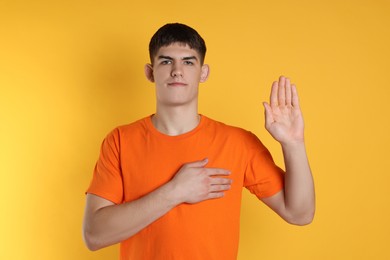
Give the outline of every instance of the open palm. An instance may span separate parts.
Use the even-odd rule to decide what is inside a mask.
[[[267,130],[276,140],[282,144],[287,144],[291,142],[301,142],[304,138],[304,124],[299,102],[296,86],[290,83],[290,79],[281,76],[278,81],[273,82],[271,92],[269,104],[265,102],[263,103],[265,108],[265,126]]]

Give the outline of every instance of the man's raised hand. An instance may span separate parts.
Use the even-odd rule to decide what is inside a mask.
[[[299,142],[303,142],[304,138],[304,124],[299,102],[296,86],[290,83],[290,79],[283,76],[281,76],[278,81],[273,82],[271,90],[270,103],[263,102],[265,110],[265,126],[267,130],[276,140],[282,144],[287,144]]]

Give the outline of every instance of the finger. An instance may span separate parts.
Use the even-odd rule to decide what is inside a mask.
[[[230,184],[226,184],[224,185],[212,185],[210,188],[210,192],[220,192],[229,190],[231,187],[231,185]]]
[[[285,106],[286,104],[286,98],[285,87],[286,81],[285,77],[281,76],[279,79],[278,97],[278,102],[279,106]]]
[[[292,106],[292,90],[290,80],[289,78],[286,78],[286,83],[285,87],[286,99],[285,101],[287,106]]]
[[[221,175],[225,176],[230,175],[231,172],[229,170],[220,168],[205,168],[206,172],[207,175],[210,176],[216,176]]]
[[[232,182],[232,180],[228,178],[222,177],[214,177],[216,178],[211,178],[210,183],[212,185],[230,185]]]
[[[224,197],[224,192],[210,192],[208,195],[208,199],[215,199]]]
[[[271,89],[270,99],[270,103],[271,107],[274,107],[278,105],[278,82],[274,81],[276,82],[273,82]]]
[[[189,162],[191,163],[187,163],[183,166],[190,168],[198,168],[206,166],[208,162],[208,158],[206,158],[204,159],[199,161]]]
[[[292,105],[294,108],[298,108],[300,107],[299,103],[299,99],[296,86],[293,83],[292,88]]]

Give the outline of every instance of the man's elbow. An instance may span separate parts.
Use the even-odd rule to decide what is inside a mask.
[[[314,219],[315,212],[313,210],[312,212],[308,212],[304,214],[294,215],[296,216],[290,216],[290,217],[285,219],[288,223],[293,225],[302,226],[308,225],[312,223]]]
[[[100,242],[99,244],[97,237],[92,234],[89,232],[85,230],[83,230],[83,239],[86,246],[90,251],[96,251],[104,247]]]

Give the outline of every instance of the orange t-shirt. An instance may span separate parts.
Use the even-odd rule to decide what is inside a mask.
[[[93,178],[87,192],[104,198],[118,204],[135,200],[149,193],[170,180],[183,164],[208,158],[209,162],[206,167],[216,167],[230,170],[233,182],[230,190],[226,192],[223,198],[205,201],[195,204],[181,204],[136,234],[121,243],[121,259],[180,259],[223,260],[236,259],[238,248],[240,214],[242,187],[245,187],[260,198],[274,195],[283,188],[283,171],[275,165],[270,154],[256,136],[249,132],[242,129],[226,125],[202,116],[199,125],[190,132],[177,136],[167,136],[156,130],[151,121],[151,117],[147,117],[128,125],[119,127],[112,131],[103,142],[100,156],[95,168]]]

